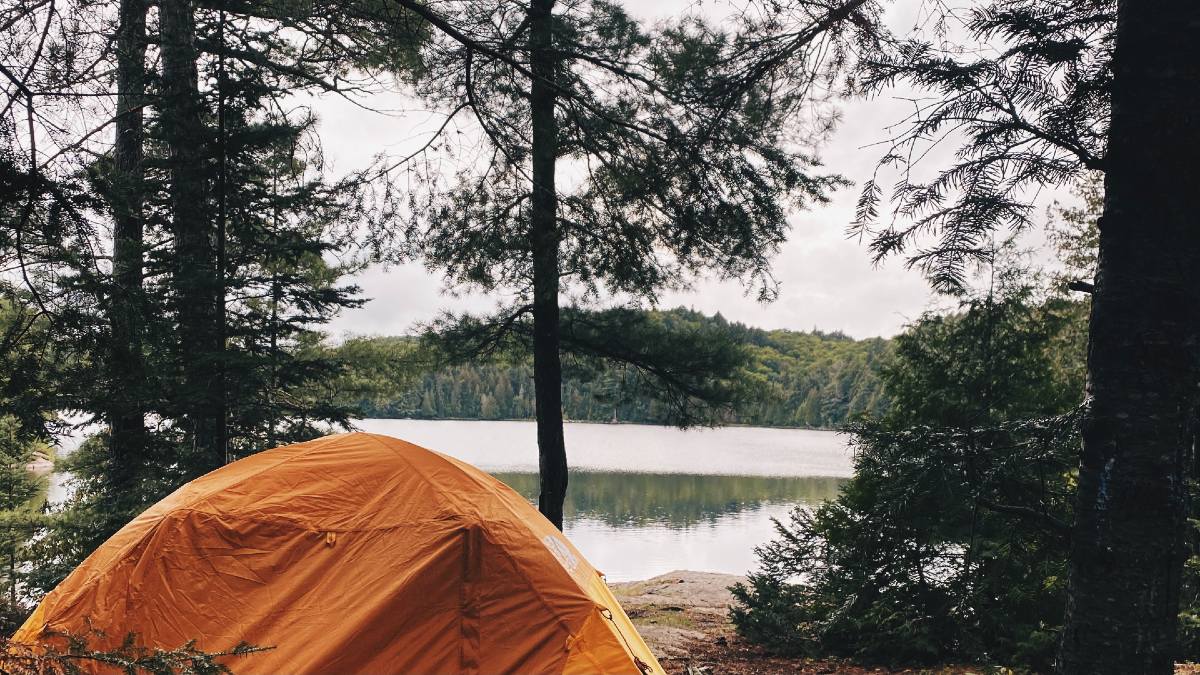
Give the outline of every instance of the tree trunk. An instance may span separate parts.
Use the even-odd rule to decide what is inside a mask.
[[[117,67],[116,77],[117,99],[114,148],[109,200],[113,213],[113,281],[109,312],[111,339],[109,355],[109,410],[111,467],[107,476],[109,493],[116,501],[124,501],[135,492],[132,487],[146,447],[145,407],[146,386],[142,347],[143,317],[142,298],[143,266],[144,151],[143,110],[146,80],[145,61],[147,45],[145,0],[121,0],[116,45]],[[118,518],[125,509],[113,508]]]
[[[533,0],[528,11],[532,81],[530,94],[532,123],[532,189],[530,213],[530,233],[533,269],[533,343],[534,375],[540,479],[539,511],[559,529],[563,527],[563,509],[568,479],[562,413],[559,309],[559,240],[555,176],[558,136],[555,115],[555,91],[553,86],[556,58],[552,52],[552,11],[554,0]]]
[[[202,117],[203,102],[198,91],[194,8],[188,0],[161,0],[160,23],[164,98],[161,123],[169,152],[172,231],[175,245],[172,276],[175,295],[182,386],[177,398],[182,402],[183,423],[195,455],[187,460],[193,471],[203,472],[224,464],[225,450],[221,442],[225,422],[224,401],[220,375],[223,358],[219,306],[224,302],[216,259],[216,228],[210,217],[209,194],[205,164],[206,133]]]
[[[1097,277],[1093,298],[1088,356],[1090,407],[1085,421],[1066,620],[1057,671],[1070,675],[1173,673],[1186,506],[1184,460],[1194,438],[1198,380],[1200,265],[1200,62],[1200,4],[1192,0],[1120,1],[1118,7],[1111,119]]]

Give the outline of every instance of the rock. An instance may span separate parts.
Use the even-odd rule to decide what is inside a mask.
[[[730,630],[728,611],[733,599],[727,587],[743,579],[734,575],[686,571],[674,571],[643,581],[610,584],[611,588],[649,646],[661,659],[685,659],[692,655],[696,642],[712,643],[714,636],[724,645],[726,638],[721,634]]]
[[[650,605],[688,609],[705,609],[722,613],[727,611],[733,600],[728,587],[738,582],[744,582],[746,578],[735,575],[706,572],[675,571],[643,581],[615,583],[609,585],[627,611],[632,607]]]

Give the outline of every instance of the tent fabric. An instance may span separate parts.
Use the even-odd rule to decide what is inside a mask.
[[[14,638],[25,643],[48,638],[54,633],[86,633],[89,625],[105,631],[97,646],[116,646],[130,631],[145,645],[174,649],[194,639],[204,651],[228,649],[242,641],[272,650],[237,657],[228,663],[238,675],[361,674],[463,674],[534,673],[650,675],[664,672],[597,572],[558,530],[523,497],[493,477],[451,457],[382,435],[349,433],[269,450],[222,467],[182,487],[119,530],[45,598]]]

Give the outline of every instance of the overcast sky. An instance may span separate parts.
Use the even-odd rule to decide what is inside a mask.
[[[841,330],[854,337],[892,336],[935,301],[920,273],[906,269],[898,258],[875,268],[864,243],[846,238],[846,228],[853,218],[857,187],[849,187],[834,193],[832,203],[809,211],[792,213],[790,237],[775,260],[774,271],[781,285],[779,299],[767,305],[758,302],[736,283],[700,280],[693,292],[665,294],[660,307],[685,306],[764,328]],[[481,296],[453,297],[444,294],[440,277],[417,264],[371,269],[353,279],[371,300],[362,308],[345,312],[328,327],[332,334],[402,334],[444,309],[487,311],[495,299]],[[401,153],[436,117],[419,110],[384,115],[368,111],[338,99],[322,98],[315,102],[325,153],[335,174],[361,167],[379,152]],[[902,118],[912,105],[897,94],[872,100],[852,100],[841,104],[842,121],[837,132],[820,153],[827,169],[858,183],[870,177],[882,150],[871,146],[886,137],[885,126]],[[637,14],[650,20],[663,18],[689,3],[685,0],[640,0],[626,4]],[[899,28],[916,21],[914,0],[902,0],[893,6],[890,23]],[[396,111],[414,107],[397,94],[371,98],[371,106]],[[719,11],[720,2],[706,2],[705,11]],[[1039,199],[1048,203],[1052,194]]]

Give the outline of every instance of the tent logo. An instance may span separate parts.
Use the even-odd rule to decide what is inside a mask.
[[[564,541],[552,534],[544,536],[542,541],[547,548],[554,556],[569,572],[574,573],[579,564],[579,560]]]

